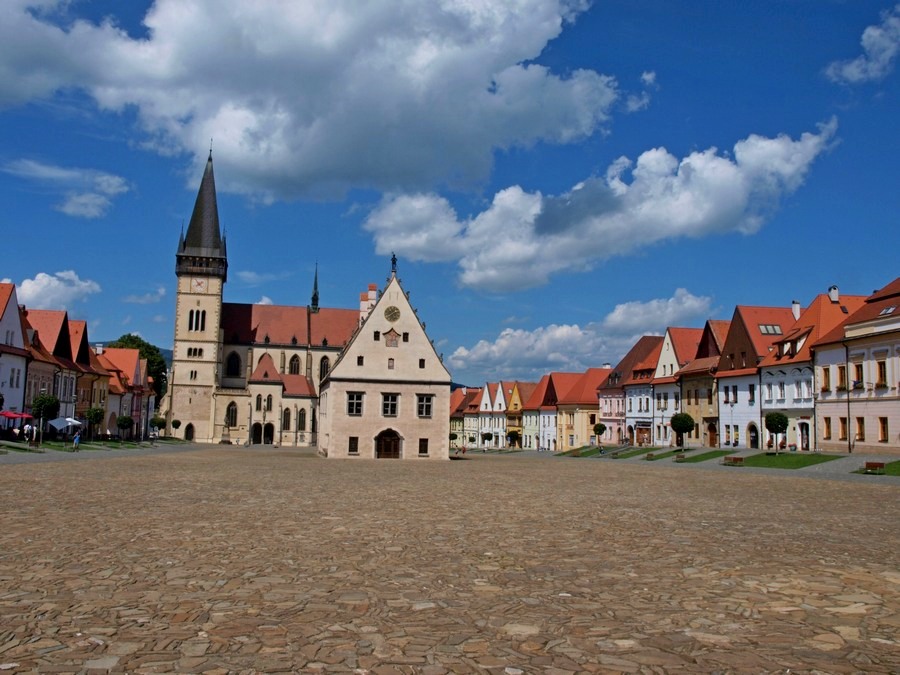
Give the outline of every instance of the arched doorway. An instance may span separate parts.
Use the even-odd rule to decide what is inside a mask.
[[[759,449],[759,431],[755,425],[751,424],[748,428],[749,447],[752,449]]]
[[[808,451],[810,448],[809,442],[810,438],[810,425],[806,422],[800,422],[798,425],[798,431],[801,450]]]
[[[708,442],[707,447],[718,447],[719,441],[717,430],[715,423],[710,423],[707,428]]]
[[[273,444],[274,434],[274,425],[271,423],[266,423],[263,430],[263,444]]]
[[[193,441],[195,432],[193,424],[189,424],[185,426],[184,439],[187,441]]]
[[[252,427],[251,436],[251,444],[262,444],[262,425],[259,423],[254,423]]]
[[[376,459],[400,459],[400,438],[396,431],[389,429],[380,433],[375,439],[376,451]]]
[[[627,431],[628,444],[632,446],[635,444],[635,432],[633,426],[628,426]]]

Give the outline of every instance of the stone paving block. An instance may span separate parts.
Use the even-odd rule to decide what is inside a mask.
[[[657,672],[900,672],[900,523],[892,516],[900,505],[900,487],[890,483],[731,471],[647,470],[644,464],[489,456],[436,465],[389,462],[327,462],[305,454],[258,449],[209,447],[183,452],[1,466],[0,497],[6,505],[0,535],[0,665],[15,663],[8,672],[228,672],[508,673]]]

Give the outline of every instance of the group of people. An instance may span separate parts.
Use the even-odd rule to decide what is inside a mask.
[[[19,440],[26,443],[30,446],[35,445],[38,441],[38,428],[26,423],[21,429],[21,439],[18,438],[20,432],[18,428],[12,430],[15,440]],[[72,439],[74,452],[79,452],[80,448],[81,431],[77,429]]]

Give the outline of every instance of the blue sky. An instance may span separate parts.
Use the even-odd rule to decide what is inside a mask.
[[[731,316],[735,304],[788,306],[795,298],[805,305],[834,283],[845,293],[867,294],[896,278],[898,197],[900,4],[870,0],[671,1],[667,0],[442,2],[173,0],[151,2],[7,0],[0,7],[0,193],[5,251],[0,277],[17,283],[20,301],[32,307],[63,308],[88,323],[93,342],[133,332],[166,349],[173,339],[175,249],[182,224],[187,222],[212,141],[221,221],[227,233],[230,268],[226,302],[309,303],[317,263],[321,305],[353,308],[369,283],[384,284],[396,251],[399,275],[455,381],[476,385],[496,379],[532,379],[552,370],[579,370],[618,360],[640,335]]]

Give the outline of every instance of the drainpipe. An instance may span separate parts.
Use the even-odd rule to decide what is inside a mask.
[[[820,395],[820,387],[817,380],[817,373],[815,367],[815,350],[811,348],[810,353],[813,376],[813,398],[814,402],[813,407],[813,447],[810,449],[814,451],[818,448],[818,427],[817,402]]]
[[[850,382],[849,353],[849,348],[846,342],[842,341],[845,351],[845,378],[847,405],[847,434],[848,454],[853,452],[851,434],[851,418],[850,397],[852,389]]]

